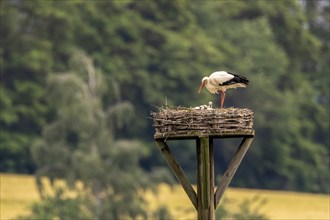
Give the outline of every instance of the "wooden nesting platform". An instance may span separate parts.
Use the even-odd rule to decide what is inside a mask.
[[[198,220],[215,220],[215,211],[241,162],[252,142],[254,138],[253,121],[253,112],[248,109],[228,108],[216,109],[203,105],[203,106],[192,108],[176,107],[159,109],[160,111],[151,113],[153,119],[155,130],[154,138],[157,145],[167,162],[188,196],[196,210]],[[196,139],[196,174],[197,192],[194,188],[177,161],[171,153],[170,148],[166,142],[171,139]],[[216,138],[228,138],[243,138],[242,141],[230,162],[218,186],[215,188],[214,161],[214,151],[213,140]]]
[[[195,108],[174,107],[162,109],[158,112],[152,112],[151,114],[153,119],[155,130],[154,139],[163,138],[178,138],[201,137],[206,136],[215,137],[238,136],[253,136],[253,113],[250,109],[228,108],[217,109],[209,108],[201,108],[197,109]]]

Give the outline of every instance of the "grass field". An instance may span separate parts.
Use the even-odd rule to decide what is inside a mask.
[[[330,199],[328,195],[277,191],[230,188],[225,194],[227,199],[231,201],[227,207],[232,209],[236,208],[237,204],[245,199],[251,199],[257,195],[268,202],[261,208],[260,212],[266,215],[269,219],[280,220],[330,220]],[[34,201],[38,201],[39,199],[33,176],[23,175],[0,174],[0,220],[7,220],[12,219],[18,215],[27,213],[29,205]],[[170,188],[165,185],[159,185],[159,192],[156,196],[150,192],[146,192],[146,197],[151,203],[151,209],[153,209],[158,205],[163,205],[169,208],[176,220],[187,219],[187,220],[196,219],[195,213],[192,205],[182,189],[180,185]]]

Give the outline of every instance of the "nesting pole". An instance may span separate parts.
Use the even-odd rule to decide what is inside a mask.
[[[197,108],[186,108],[178,107],[176,108],[169,108],[163,109],[158,112],[151,112],[154,121],[155,133],[154,137],[157,145],[173,172],[185,191],[196,210],[198,220],[210,220],[215,219],[215,211],[224,193],[231,181],[243,158],[254,138],[253,121],[253,112],[248,109],[227,108],[223,109],[214,109],[205,107]],[[194,189],[177,161],[173,156],[166,142],[168,140],[182,140],[184,139],[195,139],[196,143],[196,148],[197,168],[196,172],[197,180],[197,193]],[[217,138],[242,138],[242,141],[232,159],[219,184],[215,191],[214,168],[214,153],[213,140]]]

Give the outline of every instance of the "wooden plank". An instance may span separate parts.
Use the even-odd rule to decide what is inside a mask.
[[[224,193],[232,179],[238,168],[242,160],[246,153],[254,138],[247,138],[245,137],[242,141],[234,156],[230,162],[230,163],[216,191],[215,196],[215,208],[216,208],[220,201]]]
[[[202,191],[202,195],[201,193],[203,206],[204,209],[208,209],[210,205],[210,166],[209,147],[209,138],[207,137],[202,137],[201,139],[200,137],[201,143],[201,148],[202,162],[201,160],[202,168],[202,177],[201,181]]]
[[[176,161],[171,153],[169,148],[165,142],[156,140],[156,143],[158,147],[162,153],[173,172],[187,194],[197,211],[197,196],[195,191],[192,186],[192,185],[188,179],[177,161]]]
[[[248,131],[243,131],[231,132],[215,133],[203,134],[199,133],[193,134],[172,134],[164,135],[163,133],[161,134],[158,133],[154,135],[154,138],[160,140],[173,140],[192,139],[197,139],[200,137],[206,136],[211,138],[229,138],[248,137],[254,137],[254,130],[250,130]]]
[[[214,179],[214,151],[213,138],[209,138],[209,146],[210,164],[210,203],[209,216],[209,220],[215,220],[215,204],[214,187],[215,184]]]

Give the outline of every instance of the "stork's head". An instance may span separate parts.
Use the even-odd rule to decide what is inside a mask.
[[[202,80],[201,86],[200,87],[198,93],[200,93],[203,87],[208,83],[209,77],[204,77]]]

